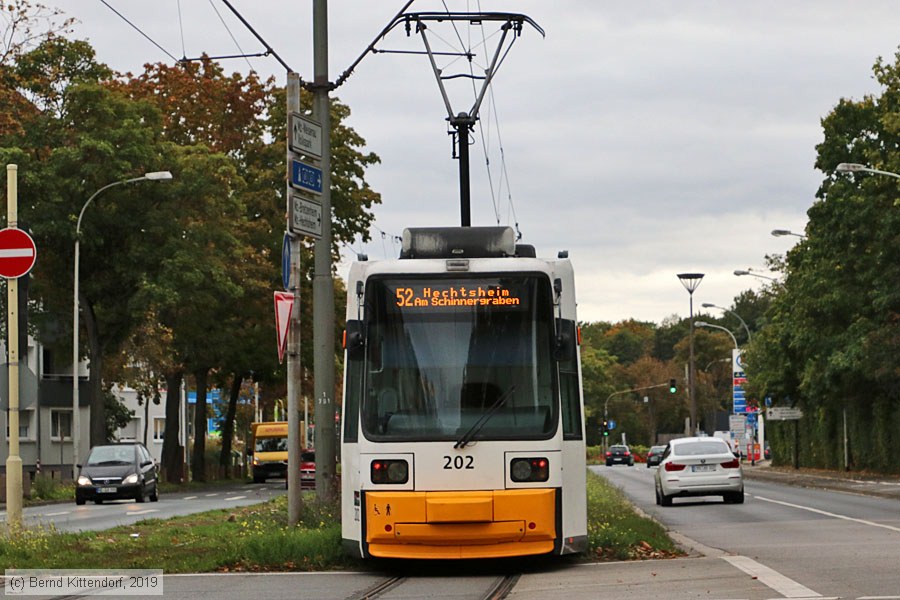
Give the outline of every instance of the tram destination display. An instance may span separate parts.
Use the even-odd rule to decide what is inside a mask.
[[[406,281],[404,282],[391,282],[385,285],[385,291],[389,296],[391,305],[401,312],[427,312],[435,310],[471,309],[480,307],[494,309],[526,309],[528,305],[528,286],[518,282],[510,283],[483,281],[450,282],[432,281],[422,282]]]

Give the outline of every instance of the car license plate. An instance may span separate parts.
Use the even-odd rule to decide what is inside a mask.
[[[715,465],[695,465],[691,468],[693,472],[710,472],[715,471],[716,467]]]
[[[98,494],[99,493],[115,493],[117,488],[113,487],[101,487],[97,489]]]

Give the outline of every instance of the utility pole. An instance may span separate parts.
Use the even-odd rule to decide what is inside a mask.
[[[322,216],[321,237],[315,242],[315,269],[313,285],[314,307],[314,342],[316,489],[317,497],[323,499],[333,497],[336,462],[334,385],[335,381],[334,354],[334,298],[331,256],[332,238],[331,179],[330,105],[329,101],[328,60],[327,0],[313,0],[314,77],[312,88],[314,96],[313,105],[313,116],[322,126],[322,157],[321,161],[322,181],[321,208]]]
[[[288,497],[288,521],[290,526],[298,525],[300,518],[301,507],[300,472],[299,468],[300,452],[299,397],[301,384],[300,343],[301,339],[300,316],[301,248],[301,236],[294,235],[290,237],[290,255],[288,291],[292,293],[294,298],[289,319],[287,347],[287,410],[288,432],[288,471],[287,475]],[[287,159],[288,171],[286,197],[289,212],[293,196],[290,171],[293,159],[291,149],[291,115],[300,111],[300,79],[298,74],[289,71],[287,75]]]

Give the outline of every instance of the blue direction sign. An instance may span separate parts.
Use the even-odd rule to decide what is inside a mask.
[[[609,421],[608,419],[608,430],[612,430],[616,428],[616,423],[615,421],[610,419]]]
[[[283,286],[286,291],[290,291],[291,261],[291,239],[288,233],[285,233],[283,238],[282,255],[282,278]]]
[[[294,159],[291,166],[291,185],[317,194],[321,194],[323,190],[322,177],[322,170]]]

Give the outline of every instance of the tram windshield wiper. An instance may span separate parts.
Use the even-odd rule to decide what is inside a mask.
[[[463,449],[484,426],[491,417],[503,404],[507,399],[516,389],[516,385],[513,384],[498,398],[466,432],[454,445],[454,449]]]

